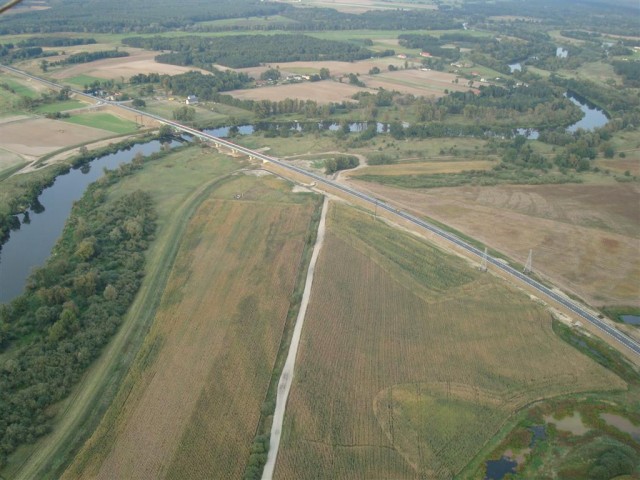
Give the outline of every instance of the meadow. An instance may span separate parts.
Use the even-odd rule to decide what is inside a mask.
[[[91,477],[96,478],[131,477],[140,478],[177,477],[202,478],[240,478],[246,466],[282,336],[314,204],[312,195],[291,193],[291,185],[275,177],[239,174],[224,179],[213,185],[191,218],[179,244],[179,249],[165,287],[150,331],[116,399],[96,432],[76,458],[64,478]],[[172,161],[159,167],[169,175],[185,168]],[[188,172],[193,180],[203,177],[197,170]],[[155,172],[144,183],[157,181]]]
[[[450,478],[459,472],[520,408],[538,399],[576,392],[625,389],[625,382],[557,338],[551,329],[552,315],[523,292],[408,233],[403,233],[351,207],[334,204],[329,212],[325,245],[319,258],[284,426],[282,441],[274,479],[318,478]]]
[[[123,134],[135,132],[138,128],[138,125],[134,122],[116,116],[109,113],[96,112],[75,114],[64,121],[74,124],[82,125],[98,129],[105,130],[112,133]]]

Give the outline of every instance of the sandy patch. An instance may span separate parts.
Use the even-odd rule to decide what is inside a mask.
[[[323,81],[319,82],[307,82],[296,84],[279,85],[270,87],[264,87],[249,89],[237,90],[226,92],[237,98],[243,99],[262,100],[279,101],[288,98],[293,98],[313,100],[321,104],[349,100],[356,93],[368,90],[348,84],[332,81]]]
[[[60,121],[41,118],[37,118],[0,125],[0,144],[2,148],[19,155],[38,157],[67,146],[98,139],[114,135],[104,130]]]
[[[54,79],[64,79],[84,74],[100,78],[109,79],[116,79],[120,77],[127,79],[132,76],[141,73],[147,74],[152,73],[156,73],[173,75],[195,70],[207,73],[206,71],[193,67],[187,67],[165,64],[156,62],[155,57],[160,53],[146,51],[139,49],[122,49],[127,51],[131,54],[129,57],[115,58],[100,60],[93,62],[75,65],[52,75]]]

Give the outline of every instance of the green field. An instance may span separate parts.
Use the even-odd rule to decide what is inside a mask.
[[[102,83],[105,79],[83,74],[81,75],[74,76],[62,80],[63,83],[67,83],[77,87],[83,88],[87,85],[89,85],[97,81]]]
[[[137,124],[131,121],[122,119],[108,113],[86,113],[73,115],[69,118],[64,120],[68,122],[106,130],[114,133],[121,134],[131,133],[136,131],[138,127]]]
[[[48,104],[43,105],[34,110],[38,113],[50,113],[63,112],[68,110],[72,110],[82,108],[88,106],[88,104],[78,100],[67,100],[65,101]]]
[[[347,206],[333,205],[327,218],[327,236],[316,267],[314,283],[299,350],[295,377],[288,403],[275,475],[276,479],[299,479],[314,471],[314,478],[351,479],[388,478],[451,478],[460,472],[513,414],[534,400],[576,392],[621,389],[626,385],[622,380],[553,335],[550,313],[520,291],[421,240]]]

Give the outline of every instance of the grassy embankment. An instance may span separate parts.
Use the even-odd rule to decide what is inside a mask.
[[[286,320],[315,201],[309,194],[291,194],[291,185],[271,176],[238,175],[218,184],[195,212],[186,230],[148,335],[119,392],[95,434],[86,444],[66,474],[67,479],[82,476],[211,476],[236,479],[243,474],[260,417]],[[178,165],[163,165],[169,172]],[[121,189],[133,188],[123,181]]]
[[[156,239],[148,252],[148,271],[137,298],[119,330],[101,356],[91,368],[69,398],[60,407],[60,413],[52,433],[35,444],[18,451],[11,460],[10,466],[3,474],[9,478],[57,478],[85,439],[93,432],[117,391],[153,320],[158,303],[175,259],[182,236],[193,214],[221,178],[238,168],[238,161],[198,147],[192,147],[171,154],[160,161],[149,164],[140,172],[114,187],[112,198],[113,202],[129,192],[139,189],[152,193],[158,215]]]
[[[473,270],[462,260],[347,207],[335,206],[330,211],[325,249],[319,260],[285,424],[275,478],[299,478],[312,471],[322,478],[418,477],[422,475],[448,478],[461,470],[519,409],[538,399],[582,391],[625,389],[625,382],[559,340],[552,332],[550,314],[523,294],[494,277]]]

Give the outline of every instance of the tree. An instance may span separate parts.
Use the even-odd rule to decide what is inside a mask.
[[[42,60],[40,63],[40,67],[43,73],[48,71],[49,62],[46,60]]]
[[[171,127],[168,125],[164,124],[160,127],[159,132],[159,138],[162,140],[170,140],[173,136],[173,131]]]
[[[185,106],[181,107],[173,111],[173,119],[177,121],[184,122],[191,122],[195,120],[196,112],[194,108]]]
[[[277,69],[275,69],[271,68],[261,73],[260,78],[262,80],[267,80],[276,81],[280,79],[281,77],[281,72]]]
[[[330,77],[330,72],[328,68],[324,68],[324,67],[320,69],[319,75],[322,80],[329,79]]]
[[[146,102],[144,100],[137,98],[132,101],[132,106],[138,108],[144,107],[146,106]]]
[[[374,74],[378,74],[380,73],[380,69],[376,66],[375,66],[369,70],[369,74],[373,75]]]

